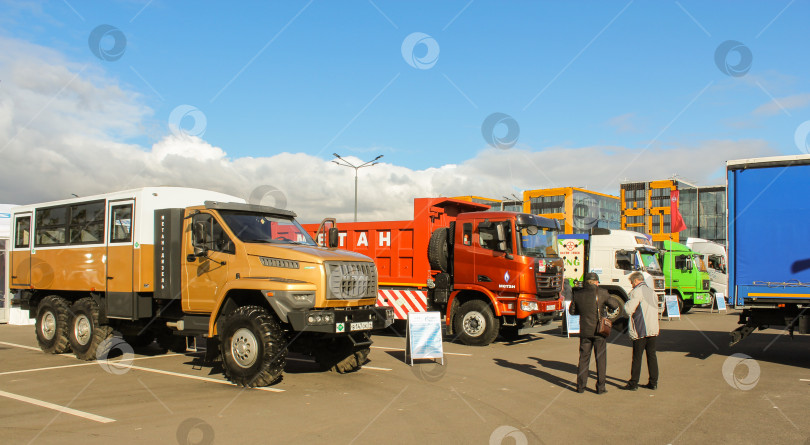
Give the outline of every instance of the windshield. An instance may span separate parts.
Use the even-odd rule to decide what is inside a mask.
[[[220,211],[221,216],[232,231],[243,243],[275,243],[315,245],[314,241],[295,220],[272,215],[248,212],[234,211]]]
[[[662,271],[660,266],[656,255],[652,253],[646,252],[639,252],[642,260],[643,265],[645,270],[650,271],[650,270],[655,271]]]
[[[520,255],[539,258],[552,257],[557,256],[557,232],[553,229],[531,226],[537,228],[537,233],[531,236],[527,227],[521,227],[519,233],[519,241]]]
[[[706,269],[706,264],[702,256],[698,255],[694,257],[700,271],[703,272],[708,272],[707,267]]]

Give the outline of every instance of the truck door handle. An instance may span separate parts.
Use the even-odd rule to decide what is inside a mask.
[[[491,280],[489,277],[482,275],[478,275],[478,277],[477,277],[479,282],[492,282],[492,278]]]
[[[12,275],[11,278],[14,279],[18,277],[16,275]]]
[[[111,280],[115,278],[111,276],[107,276],[106,278],[107,280]]]
[[[617,279],[612,279],[612,282],[618,282],[621,280]]]

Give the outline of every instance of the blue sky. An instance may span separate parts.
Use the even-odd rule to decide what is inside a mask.
[[[0,34],[8,45],[25,45],[49,51],[48,65],[62,63],[81,78],[92,75],[91,83],[121,90],[136,110],[131,125],[109,125],[98,129],[110,145],[127,144],[148,152],[172,133],[169,126],[171,111],[187,104],[205,116],[204,132],[191,135],[220,150],[223,159],[270,158],[284,152],[329,161],[332,151],[366,160],[383,153],[386,166],[405,168],[388,179],[489,159],[494,163],[520,152],[538,166],[534,183],[531,171],[514,176],[521,159],[508,160],[510,175],[490,196],[553,185],[583,185],[613,193],[618,179],[644,179],[639,169],[652,175],[677,174],[699,183],[721,183],[723,160],[743,155],[801,153],[794,140],[797,127],[810,118],[809,3],[805,1],[742,2],[651,1],[615,2],[444,1],[440,2],[334,1],[243,2],[237,5],[201,2],[129,1],[97,3],[72,0],[61,2],[6,2],[0,8]],[[482,134],[482,122],[495,111],[511,116],[520,128],[514,148],[492,152]],[[717,67],[715,49],[726,40],[740,41],[753,57],[746,74],[733,78]],[[105,61],[92,53],[88,40],[99,24],[114,27],[127,39],[121,58]],[[402,42],[415,31],[428,35],[439,54],[429,69],[412,68],[403,57]],[[591,177],[572,170],[595,149],[612,168]],[[487,189],[415,189],[412,193],[487,194]],[[49,122],[35,118],[11,121],[12,128],[31,122],[26,132]],[[180,121],[180,128],[191,132],[197,122],[188,116]],[[97,47],[109,51],[115,39],[107,35]],[[413,53],[417,59],[426,55],[427,45],[418,44]],[[725,60],[731,65],[739,63],[739,53],[731,52]],[[505,136],[505,125],[495,127],[496,136]],[[649,150],[661,156],[646,160]],[[0,93],[10,83],[2,78]],[[558,163],[569,173],[555,171]]]

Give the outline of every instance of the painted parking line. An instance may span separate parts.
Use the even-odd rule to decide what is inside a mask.
[[[41,349],[36,347],[31,347],[29,346],[12,343],[0,341],[0,344],[8,346],[10,346],[25,349],[37,351],[41,351]]]
[[[67,368],[89,366],[104,364],[109,364],[116,367],[119,363],[140,360],[151,359],[164,357],[181,356],[185,354],[174,353],[172,354],[168,354],[156,356],[138,357],[129,359],[113,360],[99,360],[75,364],[38,368],[19,370],[14,371],[0,372],[0,376],[13,374],[33,372]]]
[[[806,382],[810,382],[810,379],[798,379],[801,381]]]
[[[0,391],[0,396],[27,403],[53,410],[101,423],[108,423],[115,422],[115,419],[105,417],[82,411],[28,397],[15,394],[3,391]]]
[[[232,386],[237,386],[234,384],[224,380],[220,380],[204,377],[197,376],[150,368],[143,367],[124,363],[121,363],[117,366],[148,372],[190,379],[195,380]],[[286,392],[282,389],[263,387],[256,387],[251,389],[253,389],[271,392]]]
[[[379,346],[371,346],[371,348],[386,350],[402,351],[406,350],[403,348],[383,347]],[[474,356],[472,354],[462,353],[458,353],[444,352],[445,355],[449,355],[464,356],[470,357]]]
[[[388,368],[374,367],[365,365],[360,368],[363,369],[382,371],[392,371],[392,369]],[[304,359],[292,358],[288,358],[285,360],[289,361],[293,361],[309,363],[316,364],[317,362],[313,360]]]

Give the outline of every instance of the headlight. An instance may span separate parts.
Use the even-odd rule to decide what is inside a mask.
[[[307,324],[312,326],[319,325],[328,325],[334,323],[334,312],[326,312],[320,311],[318,312],[312,312],[308,313],[306,318]]]
[[[535,301],[521,301],[520,304],[521,310],[526,312],[530,312],[537,311],[538,309],[538,303]]]

